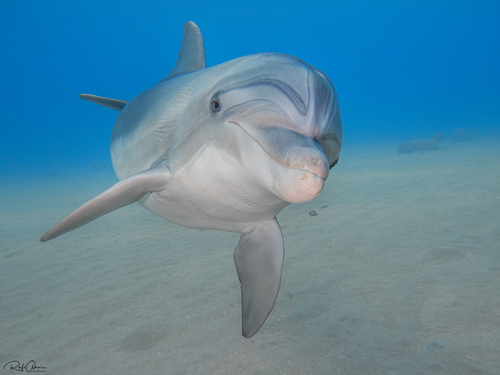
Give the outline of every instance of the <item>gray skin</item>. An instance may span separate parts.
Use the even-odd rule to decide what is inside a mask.
[[[80,98],[120,111],[112,134],[111,155],[115,172],[121,181],[79,208],[40,238],[44,242],[77,228],[107,213],[134,202],[165,219],[189,228],[222,230],[242,233],[234,254],[242,295],[242,334],[249,338],[259,330],[272,310],[279,290],[284,253],[284,243],[276,215],[287,205],[311,200],[321,192],[330,170],[338,161],[342,140],[342,126],[337,94],[331,81],[325,74],[294,57],[282,54],[266,53],[242,57],[207,69],[202,35],[195,23],[187,22],[184,28],[184,35],[178,62],[167,77],[129,102],[84,94]]]

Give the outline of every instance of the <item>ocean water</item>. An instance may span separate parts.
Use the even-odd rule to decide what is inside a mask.
[[[0,39],[2,83],[0,94],[0,364],[34,361],[52,374],[120,373],[323,374],[500,374],[500,22],[499,1],[251,1],[162,1],[5,1],[0,14]],[[322,193],[313,201],[287,208],[278,216],[287,246],[281,291],[272,314],[254,338],[242,338],[239,285],[231,255],[240,235],[232,233],[191,230],[166,222],[134,204],[47,243],[37,242],[41,235],[69,213],[116,182],[109,155],[109,142],[117,112],[77,98],[80,93],[130,100],[165,77],[176,64],[185,21],[194,21],[203,33],[208,67],[258,52],[278,52],[296,56],[327,74],[336,87],[342,113],[344,137],[339,164],[333,169]],[[445,135],[437,150],[418,149],[410,153],[398,153],[398,145],[434,137],[435,132]],[[457,128],[469,135],[458,140]]]

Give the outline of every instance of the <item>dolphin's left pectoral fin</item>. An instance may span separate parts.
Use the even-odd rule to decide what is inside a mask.
[[[170,169],[162,162],[145,171],[129,177],[119,182],[96,197],[85,203],[42,236],[40,240],[42,242],[48,241],[65,233],[84,225],[101,216],[132,203],[136,202],[148,193],[160,191],[165,189],[170,179]]]
[[[259,330],[269,315],[273,308],[279,291],[284,254],[284,244],[281,230],[276,218],[260,223],[250,232],[242,234],[238,245],[234,253],[234,258],[241,286],[242,316],[242,333],[244,337],[250,338]]]

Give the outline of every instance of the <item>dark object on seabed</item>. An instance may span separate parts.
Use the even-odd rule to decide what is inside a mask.
[[[423,151],[439,149],[439,143],[437,139],[426,139],[422,140],[409,141],[404,144],[399,144],[397,148],[398,150],[398,155],[404,153],[410,153],[416,151]]]
[[[475,140],[476,134],[475,130],[471,129],[461,128],[457,128],[453,133],[452,138],[452,142],[464,142],[471,141]]]
[[[433,137],[439,142],[443,141],[445,138],[444,134],[440,133],[435,133]]]

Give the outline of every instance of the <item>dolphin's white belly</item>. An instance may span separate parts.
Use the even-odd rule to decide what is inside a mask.
[[[167,190],[152,193],[139,202],[148,210],[167,220],[189,228],[221,230],[235,232],[245,232],[245,228],[253,223],[272,219],[285,207],[289,204],[276,196],[268,188],[252,177],[251,172],[242,167],[241,161],[224,150],[216,147],[213,142],[208,142],[183,165],[171,165],[171,182]]]

